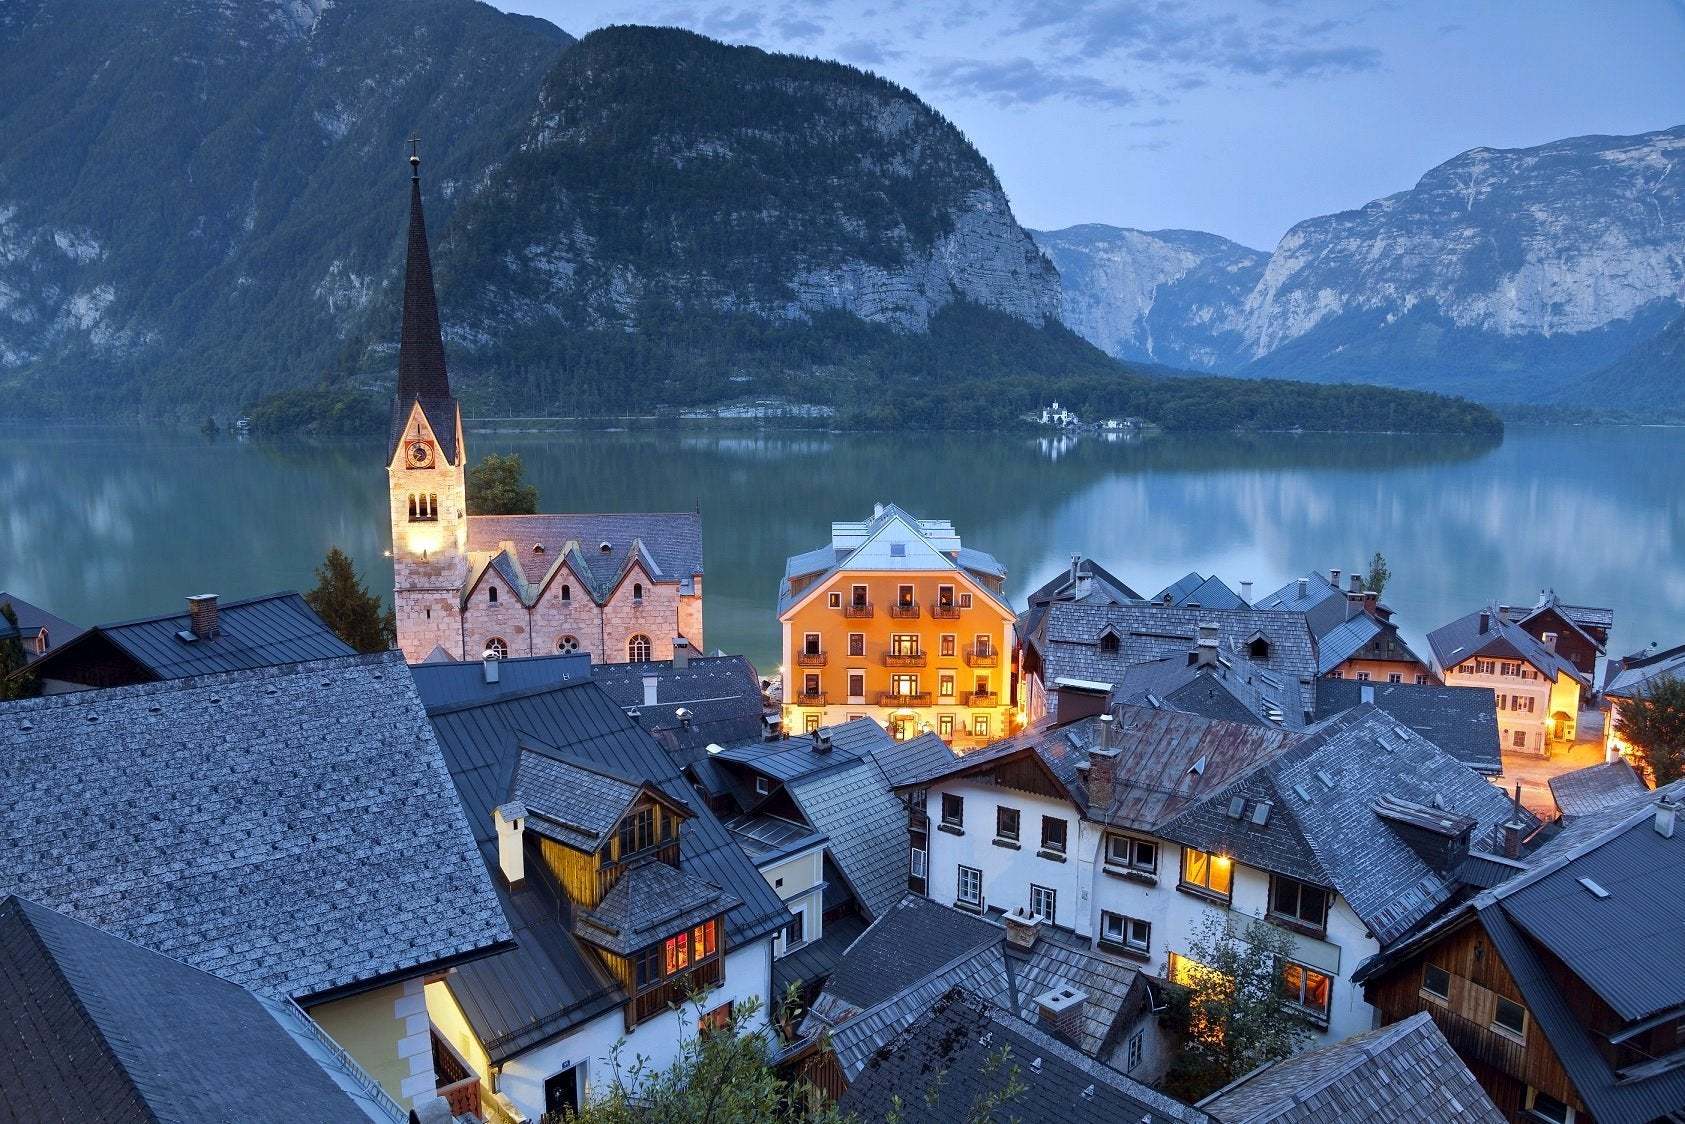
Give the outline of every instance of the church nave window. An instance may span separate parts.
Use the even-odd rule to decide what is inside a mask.
[[[508,645],[502,638],[492,637],[487,640],[484,651],[489,658],[501,660],[507,658],[509,653]]]
[[[496,586],[488,586],[488,599],[489,603],[496,604],[498,600],[498,591]]]
[[[571,586],[567,584],[563,584],[560,589],[560,599],[563,603],[567,603],[571,601]]]
[[[651,659],[652,647],[650,639],[646,635],[639,634],[631,637],[628,643],[628,661],[633,662],[647,662]]]
[[[557,649],[559,653],[571,653],[579,650],[579,642],[576,636],[569,635],[565,635],[558,640]]]

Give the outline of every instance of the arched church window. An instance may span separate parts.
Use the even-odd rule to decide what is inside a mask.
[[[560,600],[565,603],[571,602],[571,586],[568,584],[563,584],[560,589]]]
[[[652,647],[650,639],[646,635],[638,634],[631,637],[628,642],[628,658],[630,662],[648,662],[652,657]]]
[[[557,644],[557,651],[563,653],[571,653],[579,650],[579,642],[576,636],[569,635],[562,636]]]
[[[498,589],[494,586],[488,586],[488,602],[495,604],[498,600]]]
[[[418,521],[418,497],[412,493],[408,498],[409,514],[409,520],[412,522]]]
[[[509,651],[507,643],[500,637],[491,637],[486,642],[484,651],[488,657],[501,660],[507,658]]]
[[[643,587],[641,583],[634,583],[633,588],[633,596],[634,602],[642,602],[644,593]]]
[[[415,522],[437,521],[437,494],[411,494],[408,499],[410,521]]]

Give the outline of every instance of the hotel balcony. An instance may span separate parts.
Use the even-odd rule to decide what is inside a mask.
[[[966,646],[964,653],[965,662],[970,666],[976,668],[993,668],[999,665],[999,652],[991,646],[973,644]]]
[[[809,693],[803,692],[795,696],[795,705],[803,707],[822,707],[827,705],[827,695],[823,692]]]
[[[1000,696],[998,692],[992,691],[963,692],[961,697],[962,705],[976,708],[995,707],[1000,705]]]
[[[850,619],[871,619],[874,615],[873,605],[869,602],[845,602],[843,609],[844,617]]]
[[[915,602],[904,603],[900,602],[892,602],[889,607],[889,617],[897,619],[918,619],[920,612],[920,606]]]
[[[938,603],[931,606],[931,614],[934,620],[959,620],[962,611],[952,603]]]
[[[824,668],[827,663],[827,655],[824,651],[814,652],[801,651],[796,655],[796,666],[803,668]]]
[[[907,653],[895,653],[886,651],[882,657],[884,666],[901,668],[914,667],[924,667],[927,663],[927,654],[922,651]]]
[[[925,706],[931,703],[932,695],[928,691],[915,694],[897,694],[893,692],[882,692],[878,697],[878,705],[891,708]]]

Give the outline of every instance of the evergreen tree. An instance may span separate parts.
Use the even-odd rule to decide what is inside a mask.
[[[469,515],[508,515],[533,514],[537,512],[538,495],[536,487],[525,483],[521,457],[517,454],[500,455],[489,454],[469,470],[467,481],[467,505]]]
[[[18,674],[27,664],[28,660],[26,651],[18,631],[18,620],[12,602],[0,602],[0,620],[7,635],[0,642],[0,700],[30,697],[35,693],[35,683],[33,674]]]
[[[1631,749],[1638,764],[1650,772],[1656,785],[1665,785],[1685,776],[1685,679],[1668,676],[1656,681],[1630,700],[1620,703],[1615,731]]]
[[[1364,588],[1379,597],[1392,576],[1383,553],[1376,551],[1370,563],[1368,573],[1364,581]]]
[[[396,620],[390,612],[383,614],[380,599],[368,591],[357,574],[352,559],[335,545],[329,551],[323,564],[316,569],[317,586],[303,597],[309,605],[346,643],[359,652],[376,652],[388,649],[394,640]]]
[[[1238,934],[1229,931],[1221,918],[1208,917],[1189,943],[1188,960],[1192,962],[1169,996],[1170,1022],[1184,1038],[1164,1082],[1167,1093],[1193,1102],[1257,1067],[1293,1054],[1310,1032],[1305,1024],[1286,1004],[1283,967],[1293,952],[1291,936],[1283,930],[1254,919]]]

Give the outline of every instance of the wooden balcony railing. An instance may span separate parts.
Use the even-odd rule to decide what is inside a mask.
[[[482,1116],[480,1079],[453,1045],[434,1028],[431,1032],[431,1043],[437,1095],[446,1100],[453,1118],[468,1116]]]
[[[795,696],[795,705],[806,707],[819,707],[827,705],[827,695],[823,692],[812,693],[802,692]]]
[[[852,602],[845,602],[843,609],[845,618],[852,619],[871,619],[874,615],[873,605],[869,602],[858,603]]]
[[[798,667],[807,668],[824,668],[827,663],[827,655],[824,651],[814,652],[801,651],[796,655],[796,663]]]
[[[994,707],[1000,705],[1000,697],[998,692],[992,691],[975,691],[962,693],[962,705],[972,707]]]
[[[961,610],[955,605],[951,603],[938,603],[931,605],[931,614],[934,620],[956,620],[960,618]]]
[[[973,644],[966,647],[964,657],[967,664],[972,667],[992,668],[998,666],[999,658],[998,652],[991,646]]]
[[[1529,1072],[1526,1063],[1526,1047],[1507,1038],[1434,1002],[1424,1000],[1423,1005],[1454,1050],[1465,1059],[1478,1061],[1519,1080],[1524,1080]]]
[[[660,1014],[667,1009],[678,1007],[695,995],[720,985],[724,979],[723,952],[688,972],[671,978],[635,996],[624,1008],[626,1029],[630,1031],[639,1024]]]
[[[931,693],[927,692],[912,694],[898,694],[892,691],[881,693],[878,698],[878,705],[886,707],[908,707],[929,705],[932,698]]]
[[[892,602],[889,607],[889,617],[897,619],[917,619],[920,614],[920,606],[915,602]]]
[[[925,667],[927,662],[927,654],[922,651],[895,653],[886,651],[883,656],[883,662],[886,667]]]

